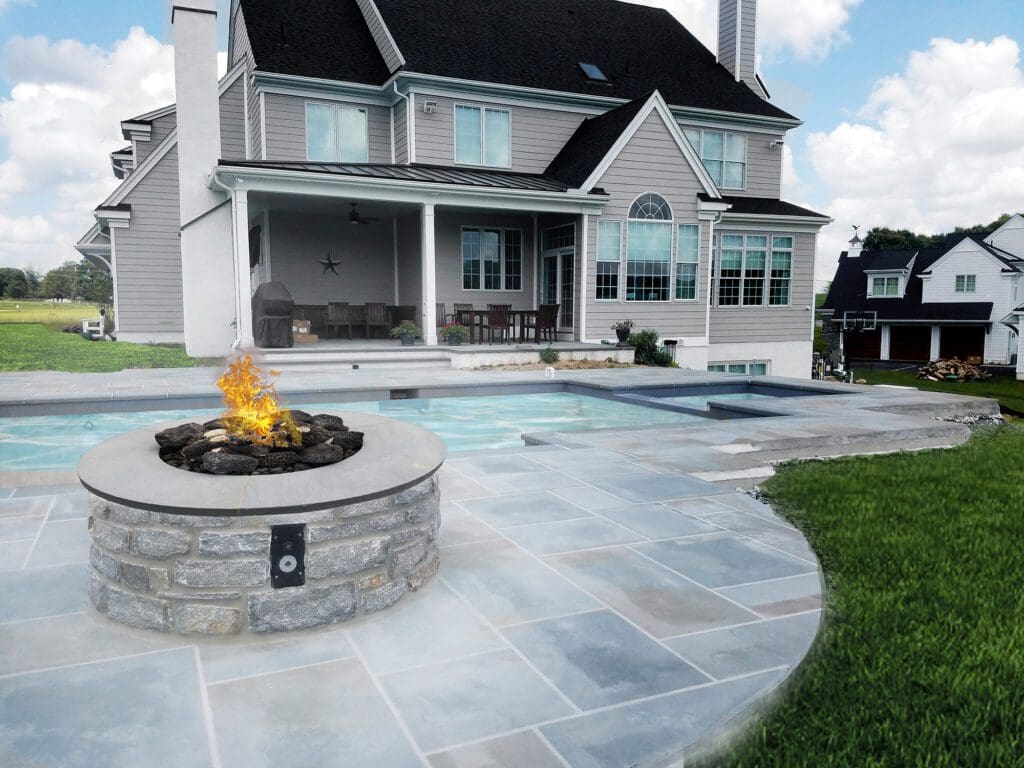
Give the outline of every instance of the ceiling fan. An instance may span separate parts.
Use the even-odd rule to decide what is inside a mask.
[[[357,203],[353,202],[351,205],[351,210],[348,217],[351,224],[371,224],[380,220],[378,217],[362,217],[357,208]]]

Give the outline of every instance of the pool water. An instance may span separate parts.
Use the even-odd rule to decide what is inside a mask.
[[[399,400],[345,403],[337,402],[296,406],[309,412],[328,410],[353,411],[380,415],[415,424],[438,434],[452,451],[494,448],[522,447],[522,433],[562,431],[583,431],[596,429],[678,424],[703,420],[698,416],[572,393],[535,394]],[[32,470],[73,470],[85,451],[110,437],[165,421],[207,421],[221,413],[222,409],[187,410],[8,418],[0,419],[0,469],[7,471]]]

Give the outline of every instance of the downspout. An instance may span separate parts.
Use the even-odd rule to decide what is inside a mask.
[[[240,304],[241,298],[238,294],[239,272],[238,243],[235,242],[235,230],[234,221],[237,214],[235,199],[234,188],[224,184],[214,172],[210,177],[213,183],[229,196],[231,201],[232,217],[231,237],[233,246],[232,251],[233,272],[235,295],[235,339],[231,347],[232,351],[237,350],[241,343],[241,309]]]
[[[714,226],[722,221],[722,214],[720,211],[713,219],[709,220],[709,252],[707,286],[706,322],[705,327],[705,337],[710,348],[710,313],[713,299],[712,295],[714,238]]]

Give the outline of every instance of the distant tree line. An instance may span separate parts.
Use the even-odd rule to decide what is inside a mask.
[[[1011,214],[1004,214],[988,224],[983,224],[967,227],[958,226],[951,232],[932,235],[925,235],[913,232],[907,229],[894,229],[886,227],[874,227],[867,234],[863,242],[863,249],[868,250],[885,250],[911,248],[924,248],[941,245],[952,235],[967,233],[979,233],[988,234],[994,231],[1011,218]]]
[[[68,261],[42,275],[32,268],[0,268],[0,296],[9,299],[49,299],[79,301],[108,307],[112,301],[112,280],[109,272],[94,265],[86,259],[77,262]]]

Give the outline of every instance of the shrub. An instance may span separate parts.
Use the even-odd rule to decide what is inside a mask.
[[[548,347],[540,351],[539,355],[541,362],[550,365],[558,362],[560,358],[560,354],[549,345]]]
[[[459,338],[464,340],[469,338],[470,333],[467,327],[456,322],[450,322],[439,328],[439,335],[445,338],[452,336],[458,336]]]
[[[394,327],[390,330],[390,335],[393,337],[398,337],[409,334],[415,338],[422,338],[422,330],[413,322],[406,320],[401,322],[398,326]]]
[[[658,346],[659,335],[655,329],[644,329],[629,336],[629,343],[635,350],[635,363],[639,365],[670,367],[674,365],[671,355]]]

